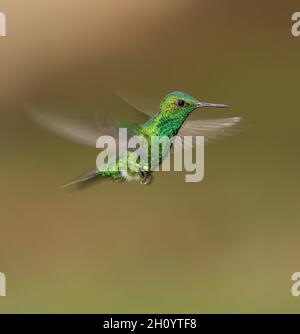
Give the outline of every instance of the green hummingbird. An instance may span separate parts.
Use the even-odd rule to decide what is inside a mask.
[[[202,102],[185,92],[175,91],[166,95],[161,101],[158,112],[156,113],[146,111],[132,103],[126,97],[122,99],[148,117],[144,123],[127,126],[128,134],[130,135],[141,136],[146,139],[146,143],[150,146],[150,141],[151,137],[167,137],[171,139],[175,136],[181,137],[194,135],[204,136],[206,142],[221,138],[229,134],[233,134],[232,127],[238,123],[241,119],[240,117],[233,117],[217,119],[186,120],[193,111],[205,108],[226,108],[226,104],[218,104]],[[88,126],[80,121],[70,118],[63,117],[62,114],[56,116],[52,113],[32,110],[31,114],[36,121],[58,134],[80,143],[96,146],[97,138],[104,135],[110,135],[119,140],[119,128],[115,125],[105,126],[103,120],[97,122],[92,126]],[[152,173],[153,169],[161,164],[167,154],[161,152],[154,166],[149,167],[137,160],[135,152],[129,151],[123,155],[117,156],[115,160],[104,169],[94,169],[65,185],[83,185],[100,178],[108,178],[115,181],[122,181],[139,180],[141,184],[149,184],[153,177]],[[134,161],[135,168],[124,171],[124,166]],[[171,150],[173,145],[172,140],[168,149]]]

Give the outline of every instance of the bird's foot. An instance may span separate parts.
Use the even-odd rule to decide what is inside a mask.
[[[147,185],[151,183],[153,179],[153,175],[152,177],[151,173],[142,171],[140,173],[140,183],[143,185]]]

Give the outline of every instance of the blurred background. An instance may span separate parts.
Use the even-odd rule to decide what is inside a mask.
[[[300,38],[291,36],[292,14],[300,9],[298,1],[179,0],[77,0],[27,1],[1,0],[0,9],[7,16],[7,38],[0,38],[0,105],[1,151],[0,270],[7,276],[7,297],[0,299],[0,312],[100,312],[104,313],[213,312],[300,312],[300,300],[291,295],[291,274],[300,270],[299,155],[300,126],[299,99],[299,64]],[[128,118],[132,110],[107,88],[109,82],[159,101],[167,93],[174,90],[185,91],[205,101],[230,104],[231,110],[226,115],[242,116],[245,125],[252,124],[242,134],[206,147],[205,156],[205,177],[202,183],[184,183],[184,173],[157,173],[153,184],[149,188],[136,183],[118,184],[103,182],[82,192],[69,193],[61,189],[60,185],[95,165],[97,150],[69,142],[41,128],[28,117],[26,110],[33,105],[70,104],[87,111],[98,108],[110,116]]]

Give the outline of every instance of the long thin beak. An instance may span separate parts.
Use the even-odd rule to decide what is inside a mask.
[[[198,102],[197,104],[196,102],[196,107],[199,108],[205,107],[218,108],[227,108],[228,106],[224,104],[216,104],[212,103]]]

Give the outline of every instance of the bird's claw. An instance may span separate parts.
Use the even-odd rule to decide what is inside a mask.
[[[141,171],[140,174],[140,182],[142,185],[146,185],[150,184],[153,178],[153,176],[148,172]]]

